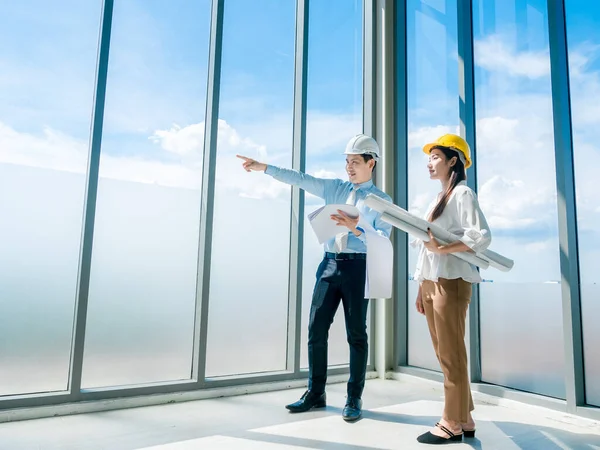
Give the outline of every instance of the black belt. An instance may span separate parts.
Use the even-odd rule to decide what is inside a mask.
[[[327,259],[342,260],[366,260],[366,254],[364,253],[338,253],[326,252],[325,254],[325,258]]]

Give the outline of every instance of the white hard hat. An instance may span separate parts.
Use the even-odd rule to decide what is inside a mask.
[[[358,155],[359,154],[368,154],[372,156],[377,162],[379,159],[379,147],[376,141],[371,137],[363,134],[359,134],[350,139],[346,147],[344,154]]]

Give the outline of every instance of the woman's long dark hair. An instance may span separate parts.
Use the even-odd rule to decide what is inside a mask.
[[[451,159],[451,158],[456,157],[457,161],[451,168],[450,180],[447,188],[429,216],[429,221],[432,222],[441,216],[445,208],[454,189],[461,181],[466,180],[466,171],[463,163],[459,156],[459,151],[451,147],[437,146],[430,150],[439,149],[445,156],[447,161]]]

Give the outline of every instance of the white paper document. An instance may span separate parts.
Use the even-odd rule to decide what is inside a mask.
[[[349,231],[346,227],[340,226],[330,217],[332,214],[339,215],[338,209],[342,211],[351,217],[359,217],[359,211],[355,206],[346,204],[328,204],[316,210],[308,215],[309,221],[321,245],[345,230]]]
[[[359,221],[358,226],[364,230],[367,248],[365,298],[391,298],[393,282],[393,246],[388,238],[379,234],[370,224]],[[359,211],[355,206],[344,204],[328,204],[307,215],[318,240],[322,244],[347,229],[338,225],[329,217],[333,214],[339,214],[338,209],[353,217],[359,216]]]
[[[359,227],[365,230],[366,243],[367,247],[367,270],[365,288],[365,298],[392,298],[393,274],[393,247],[390,239],[379,234],[371,225],[367,224],[359,223]]]

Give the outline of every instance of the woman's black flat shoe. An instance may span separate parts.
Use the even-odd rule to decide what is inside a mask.
[[[421,443],[428,444],[436,445],[462,441],[463,433],[457,434],[452,433],[449,429],[437,422],[436,425],[450,437],[446,438],[434,435],[430,432],[425,433],[421,435],[416,440]],[[474,437],[474,430],[473,435]]]

